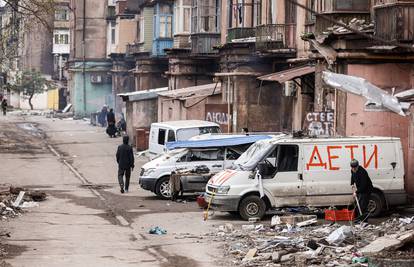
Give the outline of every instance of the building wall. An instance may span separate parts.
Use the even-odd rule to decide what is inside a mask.
[[[137,28],[137,21],[134,19],[122,19],[118,17],[116,21],[116,46],[115,53],[125,53],[126,51],[126,46],[127,44],[131,44],[135,41]]]
[[[159,96],[158,99],[158,121],[190,120],[205,120],[205,104],[222,104],[222,98],[221,94],[217,94],[219,95],[209,96],[204,101],[198,102],[203,98],[194,98],[187,100],[183,100],[173,99],[165,97]]]
[[[142,16],[144,17],[144,51],[152,51],[153,39],[154,34],[153,30],[153,26],[154,8],[152,7],[145,7],[142,12]]]
[[[85,56],[86,59],[102,59],[106,57],[106,33],[107,29],[106,14],[106,6],[107,2],[102,0],[73,0],[71,7],[76,16],[71,13],[71,59],[81,59]],[[83,35],[85,38],[85,47],[83,47]],[[86,7],[84,13],[84,2]],[[84,55],[83,50],[85,51],[85,55]]]
[[[409,136],[413,136],[413,127],[412,122],[409,117],[403,117],[395,113],[386,111],[367,111],[363,104],[367,101],[362,97],[350,94],[347,94],[346,114],[346,135],[361,135],[392,136],[401,138],[404,154],[406,173],[406,190],[414,195],[414,140],[409,140]],[[405,89],[409,89],[413,87],[413,77],[412,75],[414,68],[413,64],[393,64],[350,64],[347,69],[349,75],[355,75],[366,79],[376,85],[391,92],[391,88],[395,87],[397,92]]]
[[[135,132],[137,128],[149,128],[152,123],[157,121],[157,109],[158,111],[157,99],[151,99],[147,100],[132,102],[126,102],[126,114],[127,130],[127,134],[135,139]]]
[[[38,94],[34,95],[32,99],[33,109],[36,110],[43,110],[48,109],[48,93],[46,92],[41,93],[43,94]],[[22,109],[26,110],[30,110],[31,109],[29,103],[28,98],[22,95],[21,94],[19,100],[20,102],[19,107]]]
[[[71,71],[71,87],[73,88],[72,103],[74,107],[75,116],[89,116],[90,113],[95,112],[101,109],[103,105],[108,105],[111,109],[113,105],[112,84],[110,80],[99,83],[91,83],[91,75],[99,73],[103,75],[107,74],[110,70],[111,65],[104,62],[87,62],[85,76],[83,73],[82,63],[78,63]]]

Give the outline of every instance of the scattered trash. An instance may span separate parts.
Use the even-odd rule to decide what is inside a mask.
[[[326,241],[330,244],[334,244],[338,245],[342,243],[345,239],[351,236],[352,236],[352,228],[349,226],[341,226],[341,227],[332,232],[326,239]]]
[[[279,216],[275,215],[274,215],[271,220],[271,225],[272,227],[282,224],[282,222]]]
[[[166,230],[159,227],[159,226],[155,226],[157,227],[154,227],[149,230],[149,234],[162,235],[166,234],[167,232]]]
[[[38,202],[46,199],[46,193],[39,191],[34,190],[30,190],[18,187],[13,187],[9,185],[0,185],[0,215],[1,220],[6,220],[9,218],[20,216],[24,209],[35,207],[39,205]]]
[[[354,257],[353,259],[352,257],[352,261],[353,265],[355,263],[368,263],[368,258],[364,257]]]

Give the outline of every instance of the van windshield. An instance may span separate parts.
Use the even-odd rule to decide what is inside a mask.
[[[187,153],[188,149],[184,148],[181,148],[177,149],[169,150],[161,154],[160,154],[156,157],[153,159],[160,159],[158,158],[168,159],[172,157],[180,157],[184,154]]]
[[[260,161],[274,148],[275,144],[271,143],[272,139],[268,139],[266,140],[262,140],[258,141],[251,146],[234,162],[233,168],[235,169],[239,169],[249,171],[254,169],[259,161]]]
[[[177,134],[176,136],[178,141],[187,140],[191,138],[192,137],[204,134],[213,133],[219,133],[221,132],[220,127],[216,126],[210,126],[208,127],[203,127],[189,128],[181,129],[177,130]]]

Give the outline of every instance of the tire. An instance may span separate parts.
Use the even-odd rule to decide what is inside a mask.
[[[171,199],[171,196],[169,183],[170,177],[168,176],[166,176],[159,179],[156,185],[155,192],[161,199]]]
[[[384,201],[381,194],[377,192],[372,192],[374,193],[371,193],[367,209],[370,214],[371,217],[376,217],[380,216],[383,210],[384,206]]]
[[[265,214],[266,210],[266,205],[264,201],[259,196],[253,195],[249,195],[251,196],[248,196],[242,200],[239,206],[239,213],[241,217],[245,220],[247,220],[250,218],[258,218],[262,219]]]

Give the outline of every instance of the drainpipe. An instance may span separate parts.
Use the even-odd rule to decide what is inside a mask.
[[[86,75],[85,70],[86,66],[85,65],[86,59],[85,50],[86,52],[85,45],[85,38],[86,16],[86,0],[83,0],[83,18],[82,37],[82,45],[83,63],[83,67],[82,71],[83,79],[83,106],[85,114],[86,114],[87,107],[86,102]]]

